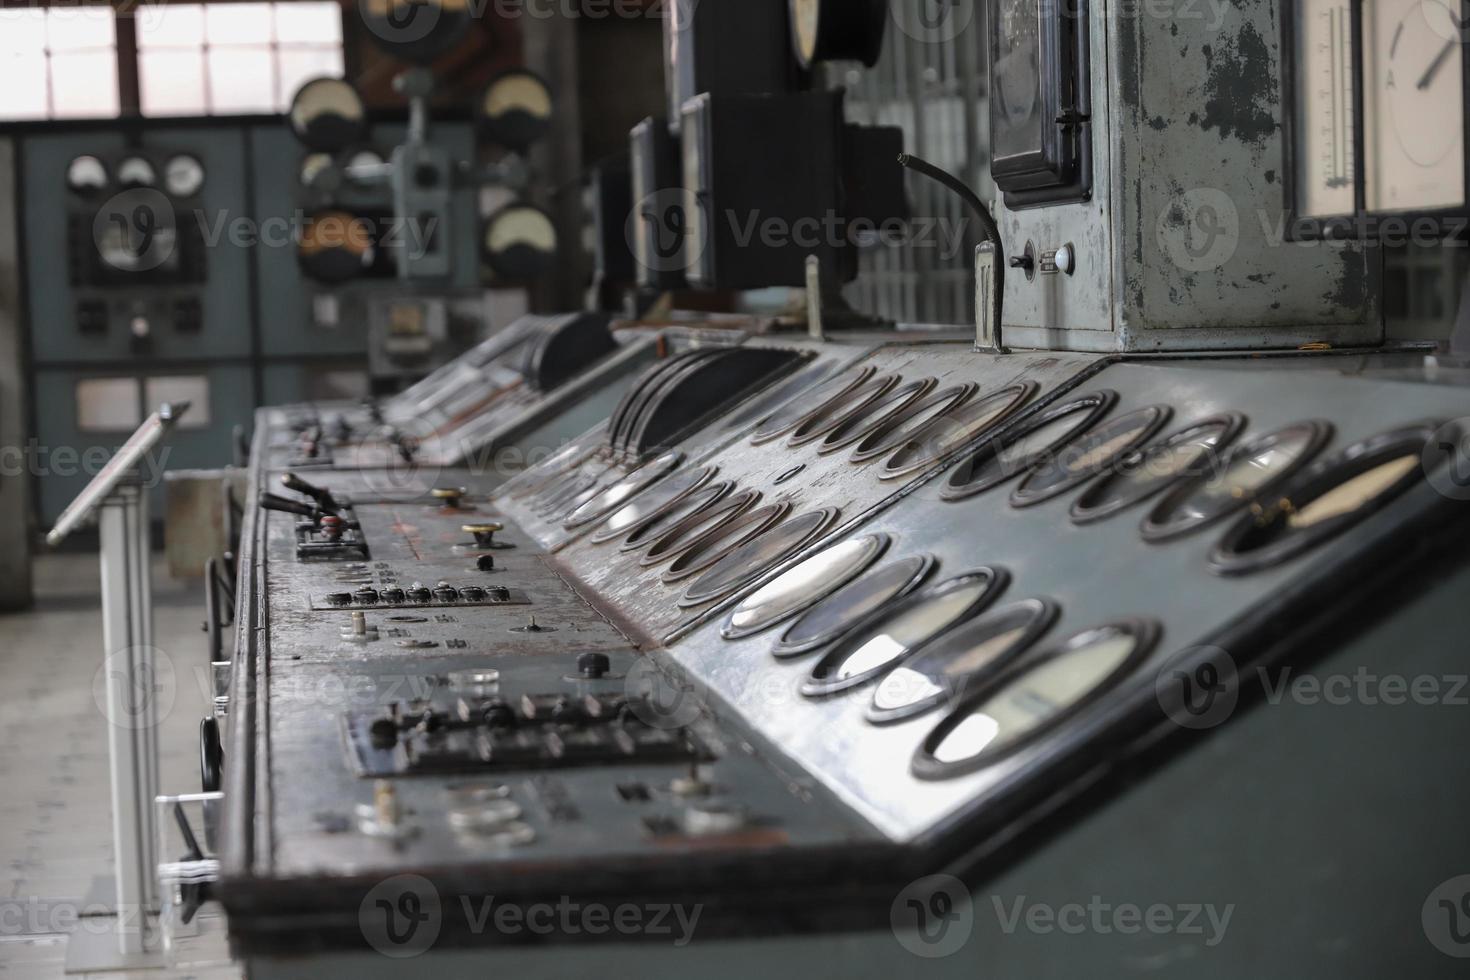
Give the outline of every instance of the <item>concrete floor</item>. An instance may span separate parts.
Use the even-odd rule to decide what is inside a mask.
[[[90,554],[44,556],[36,561],[36,607],[28,613],[0,616],[0,771],[0,978],[47,978],[64,976],[68,932],[76,928],[72,918],[96,876],[110,872],[112,860],[106,721],[93,695],[93,681],[103,658],[97,559]],[[174,667],[173,694],[160,702],[160,793],[169,794],[199,792],[197,727],[209,701],[201,583],[170,581],[160,561],[155,569],[155,643]],[[72,976],[223,980],[241,975],[228,962],[216,917],[204,922],[201,936],[180,944],[178,968],[120,973],[91,973]]]

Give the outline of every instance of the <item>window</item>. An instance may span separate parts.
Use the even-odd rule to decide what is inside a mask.
[[[269,113],[286,110],[299,84],[318,75],[342,75],[342,6],[333,2],[248,3],[140,5],[137,16],[141,108],[144,115],[183,115]]]
[[[0,119],[96,118],[117,116],[120,111],[114,15],[111,7],[90,5],[49,8],[0,8]]]

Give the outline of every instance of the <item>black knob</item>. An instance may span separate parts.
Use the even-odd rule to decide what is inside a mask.
[[[386,603],[394,604],[401,603],[405,600],[405,593],[403,589],[394,587],[390,587],[381,590],[379,594],[382,601]]]
[[[489,572],[495,570],[495,564],[493,556],[486,554],[478,557],[476,561],[476,567],[478,571],[485,572]]]
[[[369,731],[371,741],[374,747],[384,749],[393,747],[398,742],[399,730],[397,722],[391,718],[381,718],[372,722]]]
[[[325,595],[325,600],[329,606],[346,606],[352,604],[353,600],[353,594],[346,592],[336,592]]]
[[[458,600],[460,595],[458,589],[448,585],[442,584],[433,589],[433,596],[440,601],[445,602],[454,602]]]
[[[460,597],[466,601],[477,602],[485,600],[487,595],[486,590],[480,587],[472,586],[467,586],[460,590]]]
[[[516,716],[513,708],[502,700],[495,699],[486,702],[482,709],[481,716],[485,724],[492,728],[505,728],[514,727],[516,720]]]
[[[286,488],[314,499],[321,510],[330,513],[335,513],[338,509],[337,503],[329,491],[305,481],[293,473],[287,472],[281,476],[281,482]]]
[[[590,679],[597,679],[606,675],[610,669],[610,659],[606,654],[595,652],[588,652],[580,655],[577,659],[577,670],[581,676]]]
[[[416,586],[410,588],[407,592],[407,597],[412,601],[418,603],[428,603],[432,598],[432,594],[428,588],[421,586]]]
[[[508,601],[510,598],[510,592],[508,588],[503,586],[495,586],[488,589],[487,593],[490,598],[495,601]]]
[[[379,599],[379,593],[374,589],[370,587],[363,587],[354,592],[352,598],[356,603],[364,605],[372,605],[377,603]]]

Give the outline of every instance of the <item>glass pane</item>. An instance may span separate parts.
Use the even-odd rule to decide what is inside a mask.
[[[202,5],[190,4],[142,4],[137,13],[137,40],[140,48],[168,46],[201,46],[204,39],[204,9]]]
[[[202,115],[207,113],[208,107],[205,95],[203,54],[196,50],[155,50],[139,52],[139,63],[142,111],[146,115]]]
[[[13,54],[37,55],[45,52],[45,10],[11,8],[0,10],[0,55]]]
[[[48,43],[52,52],[114,46],[115,41],[114,15],[111,8],[96,6],[69,6],[51,8],[48,13]]]
[[[303,83],[313,78],[324,76],[340,77],[345,73],[341,48],[306,49],[300,48],[290,49],[283,48],[278,52],[280,77],[278,90],[281,110],[289,108],[293,96]]]
[[[129,431],[141,424],[137,379],[131,378],[94,378],[77,382],[75,390],[77,424],[79,431]]]
[[[210,45],[223,46],[267,44],[272,40],[273,26],[273,5],[266,3],[227,3],[209,6],[206,11],[206,39]]]
[[[202,429],[210,426],[209,385],[207,378],[203,376],[159,376],[146,379],[144,401],[149,412],[156,411],[160,405],[166,402],[189,402],[189,407],[177,424],[182,429]]]
[[[0,54],[0,119],[29,119],[46,118],[48,114],[48,104],[46,78],[46,57],[42,54],[20,56],[9,54]]]
[[[211,110],[215,113],[270,113],[276,111],[277,103],[274,91],[274,67],[271,51],[267,48],[213,48],[208,53],[208,64]]]
[[[53,114],[54,118],[98,118],[116,116],[119,112],[119,100],[116,55],[110,48],[105,50],[54,54],[51,58]]]
[[[342,7],[336,3],[297,2],[276,5],[276,37],[281,44],[296,43],[312,43],[328,45],[341,45]]]

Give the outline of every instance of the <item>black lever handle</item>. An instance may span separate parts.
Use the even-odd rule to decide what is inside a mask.
[[[281,484],[288,489],[312,498],[316,501],[318,506],[322,511],[335,514],[339,508],[337,503],[331,493],[326,489],[307,482],[302,479],[294,473],[288,472],[281,476]]]
[[[258,503],[262,509],[271,510],[301,515],[316,520],[320,514],[315,506],[282,497],[269,493],[261,493]]]

